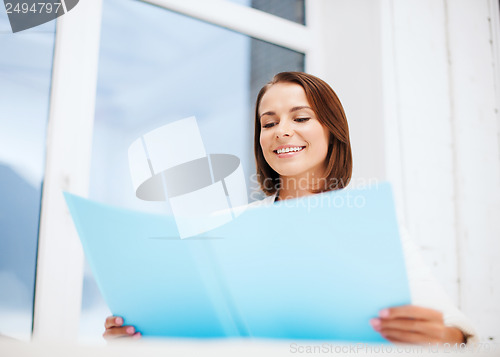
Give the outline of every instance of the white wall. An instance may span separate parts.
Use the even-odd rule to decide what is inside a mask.
[[[493,337],[496,341],[500,341],[500,308],[497,303],[500,299],[500,233],[500,116],[498,110],[500,102],[499,41],[500,28],[498,0],[473,1],[469,0],[449,1],[445,7],[448,20],[447,26],[449,54],[450,107],[453,127],[454,149],[455,214],[456,219],[459,269],[460,278],[459,287],[461,308],[476,321],[484,337]]]
[[[401,218],[420,247],[424,258],[452,298],[476,325],[483,339],[500,339],[500,309],[497,304],[500,299],[500,242],[498,238],[500,231],[500,126],[498,109],[499,99],[499,19],[498,1],[492,0],[322,0],[321,5],[324,52],[326,56],[322,73],[339,95],[345,107],[350,126],[354,158],[353,182],[368,178],[389,179],[393,184]]]
[[[384,140],[382,86],[381,58],[381,42],[380,5],[378,0],[355,1],[347,0],[323,0],[322,10],[317,12],[324,16],[321,20],[322,25],[323,55],[322,68],[318,75],[328,81],[341,100],[349,122],[353,153],[353,183],[366,178],[385,178],[384,165]],[[319,0],[309,0],[314,2]]]

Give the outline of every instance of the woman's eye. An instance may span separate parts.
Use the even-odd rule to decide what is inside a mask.
[[[274,126],[276,124],[274,123],[267,123],[263,125],[263,128],[270,128]]]
[[[295,121],[298,122],[305,122],[311,119],[309,117],[305,117],[303,118],[296,118]]]

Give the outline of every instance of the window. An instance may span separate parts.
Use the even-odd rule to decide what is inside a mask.
[[[109,204],[136,209],[166,212],[168,203],[141,201],[135,197],[129,173],[127,152],[130,144],[141,135],[164,124],[193,115],[197,118],[207,153],[229,153],[240,157],[249,189],[257,189],[250,181],[250,176],[255,172],[253,154],[253,107],[257,92],[276,72],[288,70],[304,70],[304,54],[271,44],[148,4],[134,1],[105,0],[104,4],[91,170],[90,198]],[[101,340],[104,318],[109,314],[88,268],[85,273],[80,332],[81,340]],[[130,21],[137,24],[130,27]]]
[[[232,2],[237,3],[248,6],[291,21],[296,22],[300,24],[305,24],[305,0],[236,0],[229,0]]]
[[[44,172],[46,129],[48,114],[55,31],[55,22],[50,23],[13,35],[8,20],[4,7],[0,7],[0,46],[2,53],[0,57],[0,253],[0,334],[26,340],[31,336],[35,279],[35,272],[42,185]]]

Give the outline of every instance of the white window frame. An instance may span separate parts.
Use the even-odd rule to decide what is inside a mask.
[[[79,1],[75,8],[57,20],[55,48],[47,142],[46,165],[43,192],[37,265],[33,331],[34,338],[46,340],[76,340],[78,336],[83,277],[83,255],[80,243],[62,195],[62,190],[83,196],[88,195],[93,127],[95,107],[102,5],[102,0]],[[306,60],[306,71],[321,76],[324,71],[321,49],[319,5],[317,1],[306,0],[307,25],[303,25],[245,6],[222,0],[145,0],[145,2],[256,38],[277,45],[304,53]]]
[[[80,1],[75,8],[57,20],[48,127],[45,175],[44,175],[36,273],[36,280],[33,325],[33,337],[37,339],[52,340],[71,340],[76,338],[78,330],[83,276],[83,255],[80,243],[62,195],[64,190],[86,197],[88,191],[93,123],[96,91],[98,56],[102,5],[101,0]]]

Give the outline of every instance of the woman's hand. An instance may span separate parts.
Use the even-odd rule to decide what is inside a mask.
[[[378,317],[370,320],[372,327],[388,340],[395,343],[414,344],[426,344],[461,343],[465,342],[465,338],[462,332],[458,329],[454,327],[449,327],[444,325],[443,317],[441,312],[431,309],[409,305],[396,307],[381,310]]]
[[[141,336],[141,332],[136,332],[134,327],[129,325],[127,326],[122,326],[124,322],[122,317],[114,316],[110,316],[106,318],[105,325],[105,331],[103,335],[104,338],[110,340],[121,337],[130,337],[138,340]]]

